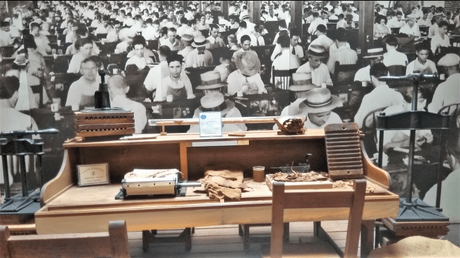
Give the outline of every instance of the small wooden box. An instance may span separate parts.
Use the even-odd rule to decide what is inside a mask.
[[[299,190],[304,189],[302,190],[317,189],[332,189],[334,184],[330,181],[313,181],[311,182],[285,182],[285,189],[288,190]],[[272,191],[273,180],[271,179],[269,175],[266,175],[266,179],[265,181],[270,190]]]
[[[109,110],[96,110],[76,112],[74,117],[76,137],[80,137],[84,138],[89,137],[110,136],[123,135],[127,135],[135,133],[134,113],[131,111],[127,111],[120,109],[113,109]]]

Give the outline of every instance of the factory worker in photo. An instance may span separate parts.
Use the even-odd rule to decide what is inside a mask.
[[[438,65],[445,71],[446,76],[446,80],[438,85],[435,91],[431,102],[428,107],[428,111],[431,112],[436,113],[443,107],[451,104],[460,103],[460,89],[459,85],[460,79],[460,67],[459,69],[460,57],[456,54],[450,53],[447,54],[438,61]],[[440,71],[441,74],[445,72]]]
[[[235,103],[229,100],[225,100],[223,93],[213,92],[208,94],[207,94],[200,99],[201,106],[196,109],[194,113],[193,118],[199,118],[200,112],[213,112],[217,111],[221,112],[222,118],[231,117],[233,118],[238,117],[242,117],[240,111],[235,107]],[[243,131],[248,130],[245,124],[223,124],[222,132]],[[191,125],[188,133],[193,132],[199,132],[199,125]],[[208,84],[206,81],[201,83]]]
[[[304,127],[308,129],[321,129],[330,124],[338,123],[342,123],[342,120],[339,115],[332,111],[334,108],[342,106],[342,102],[338,96],[332,95],[330,91],[326,88],[316,88],[309,90],[306,94],[306,99],[299,104],[299,109],[303,115],[307,118],[305,122]]]

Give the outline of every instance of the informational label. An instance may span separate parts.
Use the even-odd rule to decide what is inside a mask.
[[[107,162],[102,164],[79,165],[77,166],[78,174],[78,185],[81,186],[96,185],[109,184],[109,175],[108,166]]]
[[[203,112],[199,114],[199,121],[200,137],[218,137],[222,136],[222,119],[221,112]]]

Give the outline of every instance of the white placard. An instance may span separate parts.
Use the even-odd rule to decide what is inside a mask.
[[[199,127],[200,137],[218,137],[222,136],[222,119],[221,112],[201,112],[199,115]]]

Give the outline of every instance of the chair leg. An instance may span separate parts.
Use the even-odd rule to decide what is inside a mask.
[[[283,230],[284,228],[283,235],[283,240],[285,243],[289,243],[290,237],[290,230],[289,223],[284,223],[284,225]]]
[[[361,224],[361,257],[367,257],[373,248],[374,236],[374,229],[375,225],[374,220],[363,220]]]
[[[244,251],[247,252],[249,251],[250,247],[250,229],[249,225],[245,224],[243,226],[243,235],[244,247]]]

